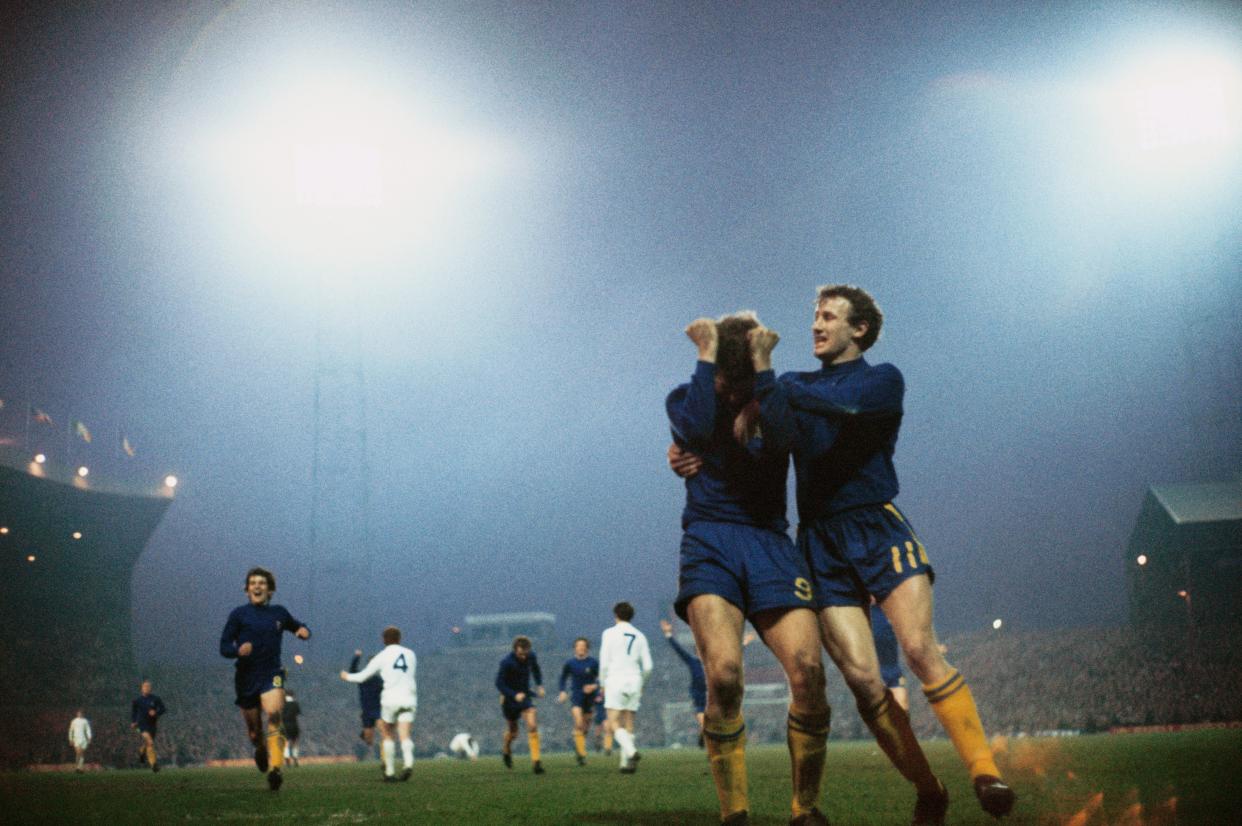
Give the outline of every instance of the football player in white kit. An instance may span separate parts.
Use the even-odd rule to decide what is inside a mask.
[[[461,732],[454,736],[450,742],[449,747],[451,753],[463,759],[467,759],[473,762],[477,761],[479,751],[479,747],[477,742],[473,736],[466,732]]]
[[[389,626],[383,630],[382,637],[385,647],[371,659],[362,670],[354,673],[340,671],[341,679],[359,685],[378,672],[383,682],[383,689],[380,697],[381,711],[379,726],[381,732],[385,782],[407,781],[413,772],[414,748],[411,734],[417,703],[415,674],[416,660],[413,650],[400,645],[401,633],[397,627]],[[395,758],[394,725],[401,744],[403,767],[399,779],[395,772]]]
[[[85,717],[82,709],[78,709],[75,718],[71,721],[68,732],[68,738],[75,751],[75,769],[76,773],[83,773],[85,764],[84,754],[92,738],[92,732],[89,722]]]
[[[609,725],[620,748],[620,771],[629,775],[635,772],[639,756],[633,736],[635,712],[639,709],[643,686],[653,667],[648,641],[644,634],[630,623],[634,615],[634,608],[628,602],[620,602],[613,607],[615,625],[603,632],[599,654],[601,682],[604,688],[604,701]]]

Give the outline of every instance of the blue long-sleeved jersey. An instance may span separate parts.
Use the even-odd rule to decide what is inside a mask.
[[[599,675],[599,662],[593,657],[588,656],[582,659],[573,656],[565,662],[559,680],[559,691],[566,691],[567,684],[571,686],[574,693],[581,693],[586,685],[595,684],[598,691]]]
[[[160,698],[156,694],[139,695],[131,703],[131,722],[141,729],[153,729],[156,724],[156,720],[166,712],[166,707]],[[151,710],[155,712],[154,716],[150,715]]]
[[[282,632],[295,633],[305,625],[295,618],[282,606],[269,604],[259,605],[248,603],[234,609],[229,615],[220,640],[220,652],[223,657],[235,659],[237,670],[247,670],[258,673],[279,671],[282,667],[281,662]],[[251,654],[244,657],[238,657],[238,648],[247,641],[252,644]]]
[[[706,696],[706,689],[705,672],[701,659],[685,650],[672,635],[665,638],[675,652],[687,666],[690,672],[691,680],[689,691],[691,698],[700,703]]]
[[[675,443],[697,454],[704,461],[700,472],[685,480],[687,496],[682,518],[682,528],[698,520],[738,523],[783,531],[789,526],[786,517],[786,478],[788,470],[788,446],[773,446],[766,438],[756,437],[743,446],[733,436],[733,422],[737,413],[718,403],[715,385],[716,365],[699,360],[690,383],[678,386],[666,398],[666,409]]]
[[[829,516],[854,507],[891,501],[899,491],[893,456],[903,414],[904,380],[899,370],[891,364],[870,365],[862,357],[842,364],[826,366],[817,371],[785,373],[777,381],[771,369],[757,374],[755,389],[766,439],[776,447],[788,446],[792,450],[797,476],[797,501],[800,520],[804,522]]]
[[[542,686],[542,674],[534,651],[528,653],[524,662],[519,660],[513,652],[502,659],[495,680],[496,687],[507,700],[514,701],[517,693],[531,694],[531,680],[537,686]]]
[[[383,681],[381,675],[377,673],[358,686],[360,706],[364,709],[378,709],[380,705],[380,698],[383,688]],[[358,673],[362,667],[362,656],[357,654],[352,659],[348,669],[348,673]]]

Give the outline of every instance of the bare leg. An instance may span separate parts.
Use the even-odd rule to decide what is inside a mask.
[[[856,699],[860,714],[882,749],[903,776],[916,786],[920,795],[927,798],[940,797],[942,789],[913,733],[904,710],[893,700],[883,682],[867,612],[861,606],[831,606],[820,610],[819,619],[824,645]]]
[[[745,727],[741,709],[743,693],[742,632],[745,619],[740,609],[720,596],[707,594],[694,597],[687,606],[687,613],[707,680],[707,699],[703,727],[705,744],[723,820],[749,810],[748,779],[745,758]]]
[[[776,612],[766,612],[754,618],[755,626],[765,643],[778,659],[786,673],[790,688],[791,700],[787,723],[787,741],[790,753],[793,794],[791,805],[792,817],[796,819],[814,812],[819,797],[826,754],[826,743],[830,722],[830,712],[827,701],[825,676],[820,649],[819,631],[815,613],[808,609],[793,609]]]

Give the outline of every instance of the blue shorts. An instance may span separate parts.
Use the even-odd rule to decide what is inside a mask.
[[[701,713],[705,713],[706,701],[706,690],[700,691],[692,689],[690,695],[692,705],[696,714]]]
[[[598,691],[587,694],[579,690],[574,690],[571,694],[571,705],[579,708],[588,713],[593,713],[595,704],[595,701]]]
[[[526,699],[519,703],[510,700],[501,694],[501,700],[502,714],[506,720],[512,722],[518,720],[524,711],[534,707],[534,704],[528,692]]]
[[[881,676],[886,687],[891,688],[904,687],[905,681],[899,658],[899,647],[892,627],[883,611],[876,606],[871,606],[870,615],[872,630],[880,666]]]
[[[815,608],[811,579],[805,560],[785,533],[738,523],[697,521],[688,525],[683,534],[680,552],[679,590],[674,607],[678,616],[688,622],[687,607],[693,597],[708,594],[720,596],[739,608],[748,618],[768,609]]]
[[[363,729],[374,728],[377,720],[380,719],[381,709],[377,706],[373,708],[369,707],[363,708],[360,716]]]
[[[260,707],[260,696],[274,689],[283,688],[285,684],[285,671],[283,668],[273,671],[252,672],[248,670],[237,669],[235,673],[235,689],[236,697],[235,704],[243,709],[252,709]]]
[[[858,507],[798,527],[798,546],[810,565],[817,606],[869,606],[872,596],[882,602],[903,580],[926,574],[934,582],[934,573],[924,547],[901,512],[891,503]]]
[[[606,719],[606,708],[602,698],[594,703],[594,724],[602,724]],[[596,694],[597,698],[601,695]]]

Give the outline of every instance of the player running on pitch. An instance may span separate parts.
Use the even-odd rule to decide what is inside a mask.
[[[534,692],[541,698],[545,693],[542,683],[542,673],[530,639],[525,636],[519,636],[514,639],[511,653],[501,660],[495,682],[495,686],[501,694],[502,713],[506,721],[506,729],[503,737],[502,756],[506,768],[512,768],[512,744],[518,733],[518,718],[525,720],[533,770],[536,775],[545,773],[541,760],[537,713],[532,697],[531,681],[535,684]]]
[[[285,743],[282,727],[282,717],[285,701],[285,672],[281,663],[282,633],[289,632],[303,640],[310,639],[310,629],[294,617],[282,606],[269,604],[277,586],[274,575],[265,569],[256,567],[247,572],[244,590],[248,597],[247,604],[235,608],[229,615],[220,640],[220,655],[235,660],[235,703],[241,710],[249,739],[255,748],[254,759],[259,770],[266,773],[269,788],[275,792],[283,783],[282,769]],[[263,729],[263,714],[267,716],[266,734]]]
[[[599,662],[589,655],[590,643],[584,636],[574,640],[574,656],[565,662],[560,676],[557,703],[563,703],[568,699],[572,699],[571,709],[574,731],[573,735],[577,765],[582,766],[586,764],[586,735],[590,728],[599,687]],[[566,692],[567,684],[573,693]]]

